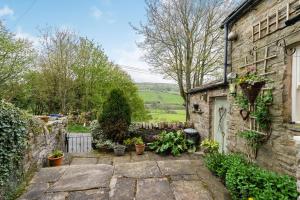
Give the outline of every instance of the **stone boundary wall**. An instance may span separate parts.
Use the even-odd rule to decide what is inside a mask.
[[[177,130],[181,130],[181,129],[193,127],[193,125],[192,123],[180,122],[160,122],[156,123],[148,122],[135,122],[137,123],[132,123],[132,126],[137,129],[146,129],[163,130],[168,129]]]
[[[64,139],[66,131],[67,122],[67,118],[62,118],[55,120],[47,122],[48,123],[41,122],[43,128],[37,132],[39,133],[33,133],[33,131],[29,132],[28,147],[25,153],[23,161],[23,170],[25,174],[30,170],[36,167],[39,168],[45,166],[47,166],[48,162],[47,158],[49,154],[55,149],[64,150]],[[37,120],[39,119],[34,119]]]
[[[297,186],[297,190],[300,194],[300,136],[294,136],[293,138],[295,142],[296,152],[297,150],[296,161],[296,170]],[[298,196],[298,200],[300,200],[300,196]]]

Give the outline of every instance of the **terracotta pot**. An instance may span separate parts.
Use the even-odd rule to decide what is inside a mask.
[[[57,166],[61,166],[62,165],[64,156],[63,156],[56,158],[50,156],[48,157],[49,165],[49,166],[53,166],[53,167]]]
[[[135,144],[136,152],[137,155],[140,155],[144,153],[145,148],[145,144]]]
[[[38,117],[46,123],[49,121],[49,116],[39,116],[41,117]]]
[[[245,83],[241,83],[240,86],[242,90],[242,91],[249,101],[251,105],[254,105],[254,103],[257,97],[260,92],[261,88],[265,85],[265,81],[261,81],[263,82],[257,82],[252,85],[252,84]]]

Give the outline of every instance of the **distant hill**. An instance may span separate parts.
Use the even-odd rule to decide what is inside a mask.
[[[135,83],[139,89],[139,95],[144,101],[146,108],[149,110],[152,117],[152,121],[185,121],[185,109],[183,105],[184,102],[181,96],[180,96],[178,87],[176,84],[158,83]]]
[[[179,94],[179,90],[177,85],[176,84],[164,83],[136,83],[140,91],[150,91],[165,92]]]
[[[157,108],[164,109],[183,109],[183,100],[181,96],[179,95],[179,91],[176,84],[158,83],[137,83],[137,85],[139,89],[139,94],[143,99],[147,107]]]

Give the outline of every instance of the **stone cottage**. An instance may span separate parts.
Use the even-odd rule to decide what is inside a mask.
[[[300,0],[246,0],[223,21],[221,26],[225,33],[224,80],[217,81],[189,91],[189,110],[192,121],[202,137],[212,138],[221,144],[220,151],[229,152],[245,152],[247,148],[245,140],[239,136],[239,132],[246,129],[250,129],[258,132],[262,132],[256,126],[255,118],[249,117],[244,120],[240,109],[236,103],[235,97],[241,90],[239,86],[235,83],[234,78],[245,72],[249,67],[254,68],[257,74],[264,77],[268,80],[260,92],[260,96],[266,91],[270,91],[273,96],[273,101],[269,108],[272,122],[269,137],[263,144],[258,151],[255,161],[260,165],[275,171],[289,174],[295,177],[296,167],[296,152],[293,140],[293,136],[300,135],[300,127],[296,124],[300,124]]]

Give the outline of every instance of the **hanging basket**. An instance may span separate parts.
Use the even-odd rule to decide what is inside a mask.
[[[247,98],[250,104],[253,105],[257,97],[260,92],[261,88],[265,85],[265,81],[260,81],[262,82],[256,82],[253,84],[245,83],[241,83],[240,86],[243,92],[243,93]]]

